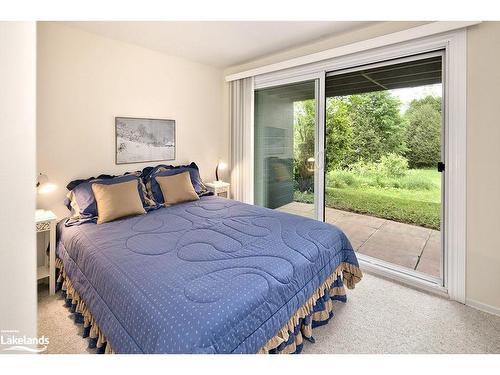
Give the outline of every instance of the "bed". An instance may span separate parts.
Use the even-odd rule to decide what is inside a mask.
[[[327,323],[333,316],[333,300],[346,301],[344,285],[351,288],[362,278],[357,259],[345,234],[335,226],[309,219],[214,196],[205,196],[199,200],[158,209],[145,214],[98,225],[90,223],[69,227],[60,222],[57,231],[57,264],[61,271],[59,280],[66,297],[66,303],[75,313],[75,319],[84,325],[84,335],[90,338],[90,346],[96,346],[100,352],[127,353],[297,353],[301,351],[304,338],[313,341],[312,330],[315,326]]]

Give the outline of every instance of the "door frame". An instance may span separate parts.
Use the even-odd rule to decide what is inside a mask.
[[[440,261],[441,277],[436,277],[402,266],[360,253],[357,254],[358,259],[364,263],[366,268],[370,266],[376,271],[377,267],[387,273],[403,275],[409,276],[430,287],[435,289],[440,293],[446,293],[445,284],[447,271],[445,268],[445,256],[446,250],[445,245],[445,230],[446,214],[445,210],[446,204],[445,184],[447,171],[446,170],[441,173],[441,211],[440,216],[441,220]],[[441,143],[441,161],[445,162],[444,157],[446,154],[445,148],[446,142],[446,117],[444,109],[446,106],[445,90],[446,86],[446,73],[445,64],[446,52],[443,48],[435,51],[382,61],[371,64],[363,65],[359,65],[355,67],[326,72],[326,78],[356,72],[362,70],[389,66],[406,62],[422,60],[428,58],[440,56],[442,60],[442,90]]]
[[[444,287],[426,280],[417,278],[413,275],[388,269],[380,265],[375,265],[366,260],[360,260],[361,268],[420,288],[447,295],[451,299],[465,304],[466,250],[466,78],[466,29],[462,29],[405,42],[395,43],[374,47],[368,43],[364,51],[274,72],[255,76],[255,89],[272,86],[299,77],[315,76],[324,87],[325,72],[350,68],[442,49],[445,50],[444,100],[445,140],[446,145],[443,156],[446,166],[446,183],[444,187],[445,206],[444,271]],[[324,153],[317,155],[320,167],[324,167]],[[324,173],[318,173],[318,183],[324,187]],[[324,114],[324,89],[323,100],[318,100],[319,110]],[[324,143],[324,115],[322,119],[317,119],[317,126],[321,125],[323,134]],[[324,189],[314,193],[323,195],[321,201],[324,201]]]

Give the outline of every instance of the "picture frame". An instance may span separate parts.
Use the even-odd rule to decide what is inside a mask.
[[[169,119],[162,119],[131,117],[115,117],[115,164],[127,164],[151,162],[175,160],[176,156],[176,124],[175,120]]]

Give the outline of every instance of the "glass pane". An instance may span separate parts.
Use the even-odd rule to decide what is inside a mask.
[[[436,167],[442,159],[442,55],[431,57],[330,75],[326,80],[325,187],[325,220],[338,226],[345,231],[357,252],[437,278],[442,280],[442,248],[441,241],[442,193],[442,176]]]
[[[258,205],[312,218],[316,217],[314,205],[315,199],[314,192],[316,115],[315,80],[269,88],[255,90],[254,145],[254,202]]]

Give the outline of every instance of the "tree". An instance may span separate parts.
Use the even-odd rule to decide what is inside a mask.
[[[400,113],[400,102],[398,98],[393,96],[388,91],[380,91],[340,97],[327,98],[326,108],[325,170],[346,168],[350,165],[361,160],[368,162],[378,162],[382,156],[392,153],[401,155],[406,151],[405,140],[405,123]],[[313,172],[309,170],[307,159],[314,156],[316,107],[314,99],[294,103],[295,120],[294,127],[294,175],[300,191],[312,190],[313,184]]]
[[[326,128],[325,151],[326,169],[342,168],[347,166],[346,162],[352,152],[351,144],[352,142],[352,121],[349,114],[349,101],[345,98],[328,98],[326,105]],[[295,178],[301,191],[310,190],[313,186],[313,172],[307,162],[310,157],[314,157],[315,129],[316,108],[314,100],[308,100],[295,103],[294,146],[294,164]]]
[[[372,92],[352,95],[348,97],[349,103],[349,111],[353,127],[353,143],[352,141],[353,152],[348,162],[351,163],[361,160],[376,162],[384,155],[390,153],[401,154],[406,151],[405,138],[405,124],[400,113],[400,102],[398,98],[393,96],[387,91]]]
[[[353,127],[352,120],[350,116],[350,107],[348,99],[344,97],[327,98],[326,107],[326,128],[325,151],[325,169],[328,170],[347,167],[347,161],[352,153],[353,131]]]
[[[408,148],[406,155],[411,168],[419,168],[435,166],[441,159],[441,97],[428,96],[419,100],[413,100],[405,113],[405,118],[407,123],[406,134],[406,141]]]

